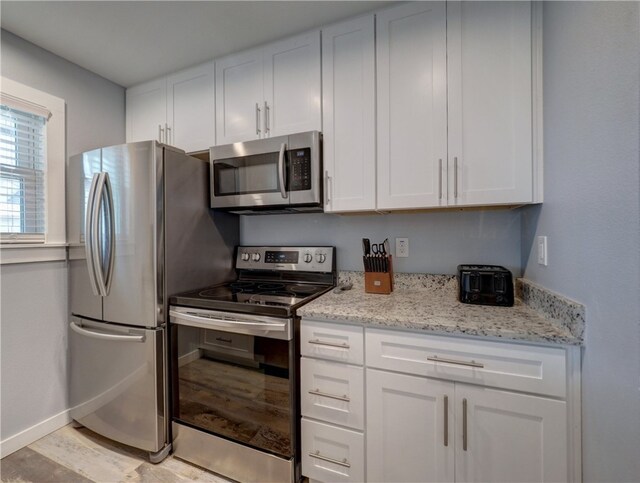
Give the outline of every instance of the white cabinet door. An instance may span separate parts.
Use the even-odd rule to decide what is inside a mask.
[[[189,152],[206,150],[215,144],[214,77],[213,61],[205,64],[179,72],[167,78],[167,120],[170,130],[167,136],[167,143]]]
[[[456,383],[455,392],[456,436],[456,482],[559,482],[568,480],[567,451],[567,421],[566,402],[527,395]]]
[[[257,49],[226,57],[215,62],[216,80],[216,145],[220,145],[255,139],[262,137],[263,127],[262,111],[263,107],[263,80],[262,49]]]
[[[449,482],[454,480],[454,439],[455,431],[453,409],[454,383],[374,370],[366,368],[366,386],[367,422],[366,431],[367,481],[394,482]]]
[[[320,39],[320,32],[316,30],[312,32],[276,42],[265,47],[263,51],[264,75],[264,132],[265,136],[276,136],[314,130],[321,130],[321,104]]]
[[[481,205],[533,202],[532,124],[532,53],[531,4],[527,2],[447,2],[449,137],[448,165],[449,173],[449,205]]]
[[[146,140],[156,140],[160,142],[165,142],[166,105],[166,79],[162,78],[127,89],[126,94],[126,138],[127,142],[134,142]]]
[[[323,156],[326,175],[325,212],[336,212],[373,210],[376,206],[375,93],[375,17],[371,15],[334,25],[323,30],[322,45],[323,122],[324,135]]]
[[[447,162],[447,130],[446,15],[444,2],[414,2],[380,12],[377,16],[378,156],[378,209],[389,209],[434,207],[446,204],[441,166]]]

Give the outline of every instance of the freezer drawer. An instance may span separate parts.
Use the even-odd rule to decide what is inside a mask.
[[[151,330],[96,322],[72,316],[70,326],[70,391],[71,417],[88,428],[110,439],[151,452],[158,452],[166,443],[166,421],[164,393],[164,329]]]

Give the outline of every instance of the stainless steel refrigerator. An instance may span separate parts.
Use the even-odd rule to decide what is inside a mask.
[[[70,393],[71,417],[78,423],[108,438],[148,451],[153,462],[161,461],[170,450],[169,429],[167,335],[167,302],[170,295],[227,280],[233,279],[233,251],[238,242],[238,219],[233,215],[209,210],[208,163],[169,146],[150,141],[103,148],[70,157],[67,171],[67,233],[69,242],[70,360]]]

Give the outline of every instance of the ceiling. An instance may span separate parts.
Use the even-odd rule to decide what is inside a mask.
[[[372,1],[98,1],[39,1],[31,2],[1,0],[0,5],[0,24],[2,28],[122,86],[127,87],[227,54],[330,23],[342,18],[356,15],[385,6],[392,2]]]

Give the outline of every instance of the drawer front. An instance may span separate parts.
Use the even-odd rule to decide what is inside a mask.
[[[303,319],[301,323],[301,355],[309,357],[362,365],[363,363],[364,339],[362,327],[335,323],[329,323]]]
[[[301,357],[301,407],[302,415],[328,422],[350,427],[359,430],[364,430],[364,371],[362,367]]]
[[[431,377],[560,397],[566,397],[566,352],[564,348],[543,347],[488,341],[463,339],[375,329],[366,329],[367,367],[384,369]]]
[[[345,429],[322,423],[312,421],[302,418],[302,474],[310,479],[325,482],[365,482],[364,463],[364,437],[363,433]]]

